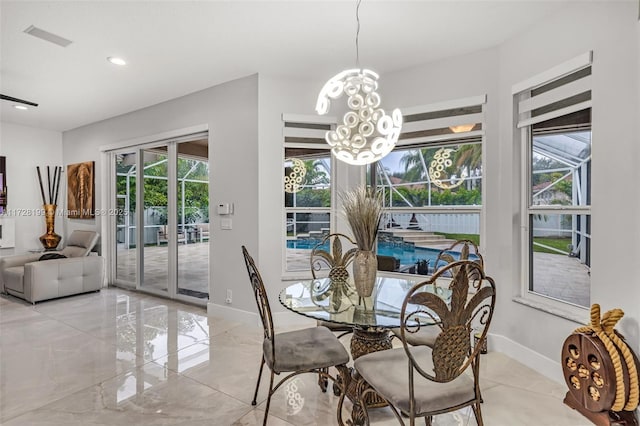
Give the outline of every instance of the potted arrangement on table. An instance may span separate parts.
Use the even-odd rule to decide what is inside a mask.
[[[377,258],[374,248],[379,226],[383,211],[381,195],[369,189],[365,186],[360,186],[341,194],[342,207],[345,218],[349,224],[357,246],[357,250],[354,257],[353,266],[353,278],[357,293],[361,297],[367,297],[371,296],[375,282],[377,269]]]
[[[416,262],[417,268],[417,274],[422,275],[428,275],[429,269],[428,270],[429,260],[425,259],[421,259]]]

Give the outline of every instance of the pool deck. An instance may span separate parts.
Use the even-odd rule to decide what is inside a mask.
[[[544,253],[534,253],[535,275],[535,292],[582,306],[590,307],[590,278],[588,268],[575,258],[569,256]],[[208,292],[208,271],[209,263],[208,252],[209,244],[205,243],[183,244],[179,245],[178,279],[180,288],[189,292],[202,295],[205,299]],[[143,287],[166,291],[167,283],[167,251],[166,246],[157,247],[151,246],[145,248],[145,277]],[[135,250],[118,250],[118,277],[127,281],[135,281]],[[291,270],[310,271],[309,255],[310,251],[306,249],[287,249],[286,254],[288,264]],[[449,247],[449,243],[431,245],[429,248],[438,250]],[[490,276],[492,271],[487,271]]]
[[[537,293],[581,306],[590,307],[590,275],[589,268],[582,264],[575,258],[560,254],[534,253],[534,263],[535,269],[534,273],[535,285],[533,290]],[[291,270],[309,271],[309,250],[299,249],[287,249],[287,263]],[[451,245],[449,243],[424,247],[439,250],[447,248]],[[491,276],[491,271],[486,272]]]

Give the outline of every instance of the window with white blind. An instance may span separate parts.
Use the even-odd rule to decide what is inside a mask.
[[[554,304],[553,300],[582,307],[590,306],[591,220],[591,70],[592,56],[590,51],[513,87],[516,126],[515,143],[521,144],[522,160],[522,208],[523,296],[540,302]]]
[[[386,209],[378,239],[378,256],[385,256],[384,260],[379,262],[379,269],[412,274],[427,274],[433,271],[438,253],[457,239],[469,239],[480,243],[483,181],[483,165],[484,113],[485,95],[435,104],[402,109],[404,120],[402,133],[394,151],[370,167],[368,175],[369,183],[382,191]]]
[[[284,204],[283,230],[284,272],[309,271],[309,252],[332,227],[331,209],[334,197],[332,192],[333,170],[333,160],[330,149],[324,138],[326,132],[332,128],[335,120],[329,117],[283,114],[284,162],[283,182]]]

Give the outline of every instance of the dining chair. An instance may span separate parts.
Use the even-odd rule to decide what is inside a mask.
[[[445,266],[450,263],[457,261],[451,254],[452,250],[460,253],[459,260],[467,260],[472,253],[475,257],[474,262],[478,263],[483,268],[485,263],[476,243],[471,240],[462,239],[464,240],[457,240],[448,247],[440,251],[434,264],[436,270]],[[412,345],[425,345],[433,348],[434,343],[440,332],[439,328],[435,327],[425,327],[414,333],[411,333],[406,336],[407,342]],[[395,337],[400,337],[400,328],[394,328],[392,331]]]
[[[317,279],[320,274],[324,271],[327,277],[333,279],[346,281],[349,277],[349,273],[348,269],[353,261],[357,248],[355,241],[347,235],[339,233],[332,233],[326,235],[312,248],[310,256],[310,263],[313,279]],[[352,247],[345,252],[343,250],[343,242]],[[329,251],[324,247],[329,244]]]
[[[470,260],[461,260],[447,265],[438,270],[426,281],[417,284],[409,290],[402,304],[400,338],[403,347],[363,355],[353,362],[359,377],[356,386],[361,390],[353,405],[352,420],[357,424],[369,424],[366,406],[363,402],[369,393],[375,392],[388,403],[400,424],[404,425],[403,415],[409,418],[409,425],[415,425],[416,418],[424,417],[427,426],[432,424],[433,416],[471,406],[478,425],[483,426],[479,378],[479,356],[482,346],[473,344],[472,334],[474,330],[481,333],[481,339],[485,339],[492,319],[495,304],[496,292],[494,280],[486,275],[479,264]],[[411,345],[406,337],[420,327],[416,325],[426,315],[437,324],[428,327],[438,327],[440,331],[432,347],[425,345]],[[424,291],[424,285],[443,285],[446,280],[451,291],[451,301],[449,305],[434,293]],[[338,408],[338,418],[341,425],[344,396],[340,397]],[[472,374],[464,374],[469,367]],[[451,274],[450,278],[446,276],[447,271]]]
[[[315,281],[320,275],[325,275],[332,280],[347,282],[349,275],[349,267],[353,261],[357,250],[355,241],[346,235],[339,233],[332,233],[326,235],[312,248],[310,256],[310,263],[312,276]],[[337,337],[341,337],[353,331],[351,326],[319,320],[317,325],[326,327],[332,331],[337,332],[343,332]],[[345,252],[343,248],[343,242],[352,247]],[[329,252],[324,248],[329,243]]]
[[[248,252],[245,246],[241,247],[264,332],[263,351],[257,382],[252,403],[255,406],[263,369],[266,363],[271,372],[263,425],[266,425],[272,396],[281,385],[292,377],[304,373],[318,373],[323,380],[330,379],[337,383],[336,379],[328,374],[329,367],[336,367],[339,374],[346,378],[349,373],[346,365],[350,358],[345,348],[331,331],[325,327],[314,327],[288,332],[274,333],[274,326],[269,302],[262,278],[253,259]],[[283,377],[274,387],[274,376],[283,373],[290,373]]]
[[[326,235],[312,248],[310,256],[310,264],[312,276],[314,280],[320,277],[320,275],[325,275],[332,280],[347,282],[349,275],[349,267],[353,261],[356,251],[357,246],[355,241],[347,235],[340,233],[331,233]],[[339,333],[338,338],[342,337],[353,332],[352,326],[327,321],[317,320],[317,326],[325,327],[334,332]],[[325,391],[328,384],[327,380],[320,377],[319,380],[320,387]],[[353,247],[344,252],[343,248],[343,241],[345,245]],[[329,251],[325,248],[329,244]],[[344,288],[348,288],[345,284]]]
[[[168,225],[160,225],[157,231],[157,235],[156,240],[158,246],[160,246],[162,242],[168,243],[171,237]],[[179,229],[179,230],[176,236],[178,243],[182,243],[187,244],[187,237],[184,231]]]
[[[474,255],[476,257],[475,261],[483,267],[484,265],[484,261],[477,245],[474,241],[466,239],[462,239],[454,242],[448,247],[440,251],[437,256],[434,265],[434,269],[436,270],[445,265],[456,261],[457,260],[464,260],[469,259],[470,255]],[[451,254],[451,252],[460,252],[459,259],[455,259]]]

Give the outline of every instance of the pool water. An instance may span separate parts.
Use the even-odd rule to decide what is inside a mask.
[[[401,267],[415,264],[421,260],[427,260],[430,268],[433,268],[436,259],[441,250],[437,249],[414,247],[408,245],[400,246],[383,242],[378,243],[378,255],[392,256],[400,260]],[[310,250],[317,245],[317,241],[309,240],[289,240],[287,243],[287,248],[308,249]],[[459,258],[460,252],[450,251],[448,253],[452,255],[455,259]],[[322,246],[325,251],[329,251],[329,242]],[[477,259],[472,253],[469,257],[471,259]]]
[[[428,260],[430,266],[433,266],[436,259],[441,250],[439,249],[422,248],[418,247],[411,249],[412,248],[395,247],[389,244],[379,244],[378,249],[378,255],[391,256],[400,260],[401,266],[415,264],[421,260]],[[459,253],[452,253],[455,259]]]

